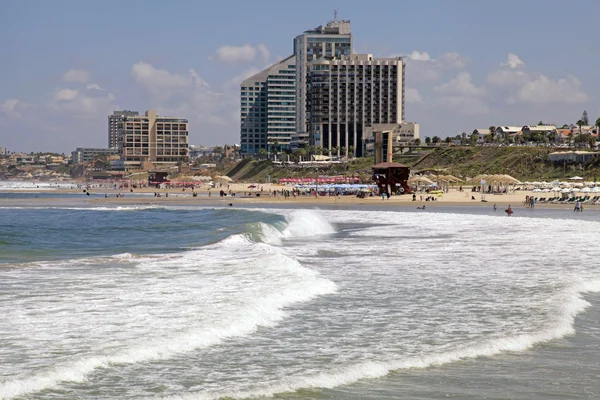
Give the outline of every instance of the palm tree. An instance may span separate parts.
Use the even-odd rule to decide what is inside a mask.
[[[344,146],[343,145],[340,149],[342,156],[347,157],[347,148]]]
[[[355,153],[355,146],[352,146],[352,145],[348,147],[348,151],[352,159],[353,157],[354,159]],[[599,118],[597,122],[600,122],[600,118]]]
[[[576,124],[579,128],[579,133],[581,136],[582,132],[582,127],[584,124],[585,123],[581,120],[578,120],[576,123]]]
[[[264,158],[267,154],[267,150],[265,148],[261,148],[259,151],[259,156],[260,154],[261,158]]]
[[[337,157],[339,158],[340,154],[340,147],[339,145],[332,148],[332,150]]]
[[[301,156],[303,158],[305,158],[308,152],[309,151],[305,148],[301,148],[297,149],[298,159],[299,161]]]

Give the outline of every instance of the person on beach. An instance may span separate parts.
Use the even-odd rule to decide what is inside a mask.
[[[495,203],[493,206],[493,210],[496,211],[497,209],[497,207]]]
[[[504,211],[506,212],[508,217],[510,217],[513,213],[513,211],[510,205],[509,205],[507,209]]]
[[[575,203],[574,213],[575,212],[581,212],[582,210],[581,204],[579,200]]]

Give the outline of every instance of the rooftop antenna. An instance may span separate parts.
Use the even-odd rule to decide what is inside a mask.
[[[336,9],[338,8],[334,9],[334,16],[333,20],[336,21],[337,21],[337,19],[338,9]]]

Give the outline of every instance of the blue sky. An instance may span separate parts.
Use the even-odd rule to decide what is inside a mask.
[[[327,22],[337,7],[339,18],[351,20],[355,51],[382,57],[406,55],[407,119],[421,123],[421,136],[446,136],[492,125],[523,125],[542,121],[555,124],[575,123],[586,109],[592,122],[600,117],[600,0],[569,2],[549,0],[503,1],[457,0],[375,1],[306,0],[301,3],[274,1],[227,1],[204,2],[188,0],[154,1],[1,0],[0,5],[0,145],[15,151],[46,151],[69,152],[78,147],[106,147],[107,137],[106,115],[116,109],[146,110],[153,107],[161,113],[190,119],[190,144],[239,143],[239,82],[273,62],[292,53],[293,36]]]

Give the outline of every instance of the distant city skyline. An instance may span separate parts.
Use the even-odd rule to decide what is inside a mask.
[[[185,0],[149,4],[143,1],[88,3],[75,1],[7,0],[0,3],[0,47],[3,61],[0,67],[0,145],[14,151],[49,151],[69,153],[79,147],[106,147],[107,138],[107,116],[116,110],[137,110],[156,109],[160,115],[175,115],[190,120],[189,144],[240,143],[240,82],[292,53],[294,37],[333,18],[333,10],[338,8],[338,18],[351,20],[355,53],[371,53],[376,57],[406,56],[406,120],[420,122],[421,136],[450,136],[494,125],[521,125],[537,123],[574,124],[586,109],[591,123],[600,117],[600,54],[596,51],[599,40],[600,2],[583,0],[573,5],[556,1],[505,1],[500,4],[475,1],[382,1],[375,7],[356,1],[305,1],[302,8],[269,0],[254,4],[242,2],[217,2],[208,9],[201,3]]]

